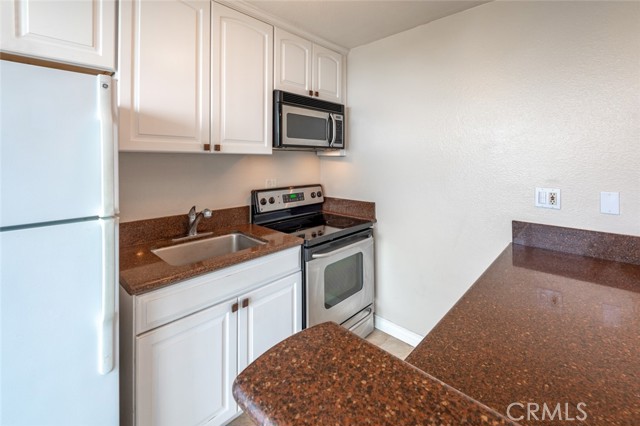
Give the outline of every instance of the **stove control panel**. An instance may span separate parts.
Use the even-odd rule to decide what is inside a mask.
[[[324,195],[321,185],[310,185],[308,186],[302,186],[281,188],[277,188],[253,191],[254,198],[253,202],[258,212],[262,213],[280,210],[313,204],[319,204],[324,202]]]

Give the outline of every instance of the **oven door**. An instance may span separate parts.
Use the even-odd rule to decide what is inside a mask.
[[[373,303],[374,295],[374,246],[373,237],[369,229],[364,235],[359,235],[332,242],[328,247],[320,248],[307,256],[305,272],[306,308],[306,322],[307,328],[329,320],[341,324]]]
[[[330,147],[333,130],[331,115],[330,113],[307,108],[302,108],[290,105],[282,104],[281,109],[282,114],[281,119],[282,128],[281,129],[281,147],[294,146],[299,146],[319,148],[328,148]]]

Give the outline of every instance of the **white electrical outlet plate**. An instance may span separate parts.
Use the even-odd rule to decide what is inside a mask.
[[[600,203],[600,210],[602,214],[620,215],[620,209],[619,192],[601,192]]]
[[[561,209],[560,198],[560,189],[552,188],[544,188],[536,187],[535,192],[535,197],[534,202],[536,207],[546,208],[553,209]]]
[[[266,179],[265,182],[265,186],[267,189],[271,188],[275,188],[277,185],[277,180],[274,178],[270,179]]]

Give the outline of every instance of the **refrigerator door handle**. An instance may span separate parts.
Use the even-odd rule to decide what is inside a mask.
[[[104,75],[97,76],[98,86],[98,111],[100,123],[101,154],[102,168],[102,210],[99,217],[108,217],[116,214],[115,197],[115,184],[116,168],[115,157],[114,120],[112,100],[113,82],[110,76]]]
[[[99,338],[99,350],[98,371],[100,375],[105,375],[114,369],[115,361],[115,335],[116,313],[116,302],[117,258],[117,218],[112,219],[100,220],[102,227],[102,239],[103,243],[102,262],[102,309],[100,325],[98,330]]]

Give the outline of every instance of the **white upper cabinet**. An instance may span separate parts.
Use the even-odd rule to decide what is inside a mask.
[[[312,44],[310,41],[289,33],[279,28],[275,28],[275,64],[274,72],[276,89],[309,96],[312,91]]]
[[[342,87],[343,87],[343,55],[318,45],[313,45],[313,72],[314,94],[315,96],[328,101],[339,103],[344,103]]]
[[[344,70],[343,55],[276,27],[275,32],[275,88],[281,90],[308,96],[317,97],[324,100],[339,103],[344,103],[343,87]]]
[[[273,96],[274,88],[344,104],[344,55],[279,29],[275,33],[272,25],[215,2],[200,0],[121,0],[119,18],[119,146],[121,151],[224,153],[233,154],[272,154]]]
[[[273,26],[216,3],[212,4],[212,92],[211,114],[213,151],[222,153],[271,154],[272,150],[273,47]]]
[[[210,124],[210,34],[211,22],[209,1],[190,1],[172,0],[158,1],[136,0],[121,0],[120,5],[120,67],[119,74],[120,150],[130,151],[185,152],[204,152],[209,150]]]
[[[116,0],[66,0],[54,1],[32,0],[1,0],[0,5],[0,50],[14,54],[111,71],[115,70]]]

